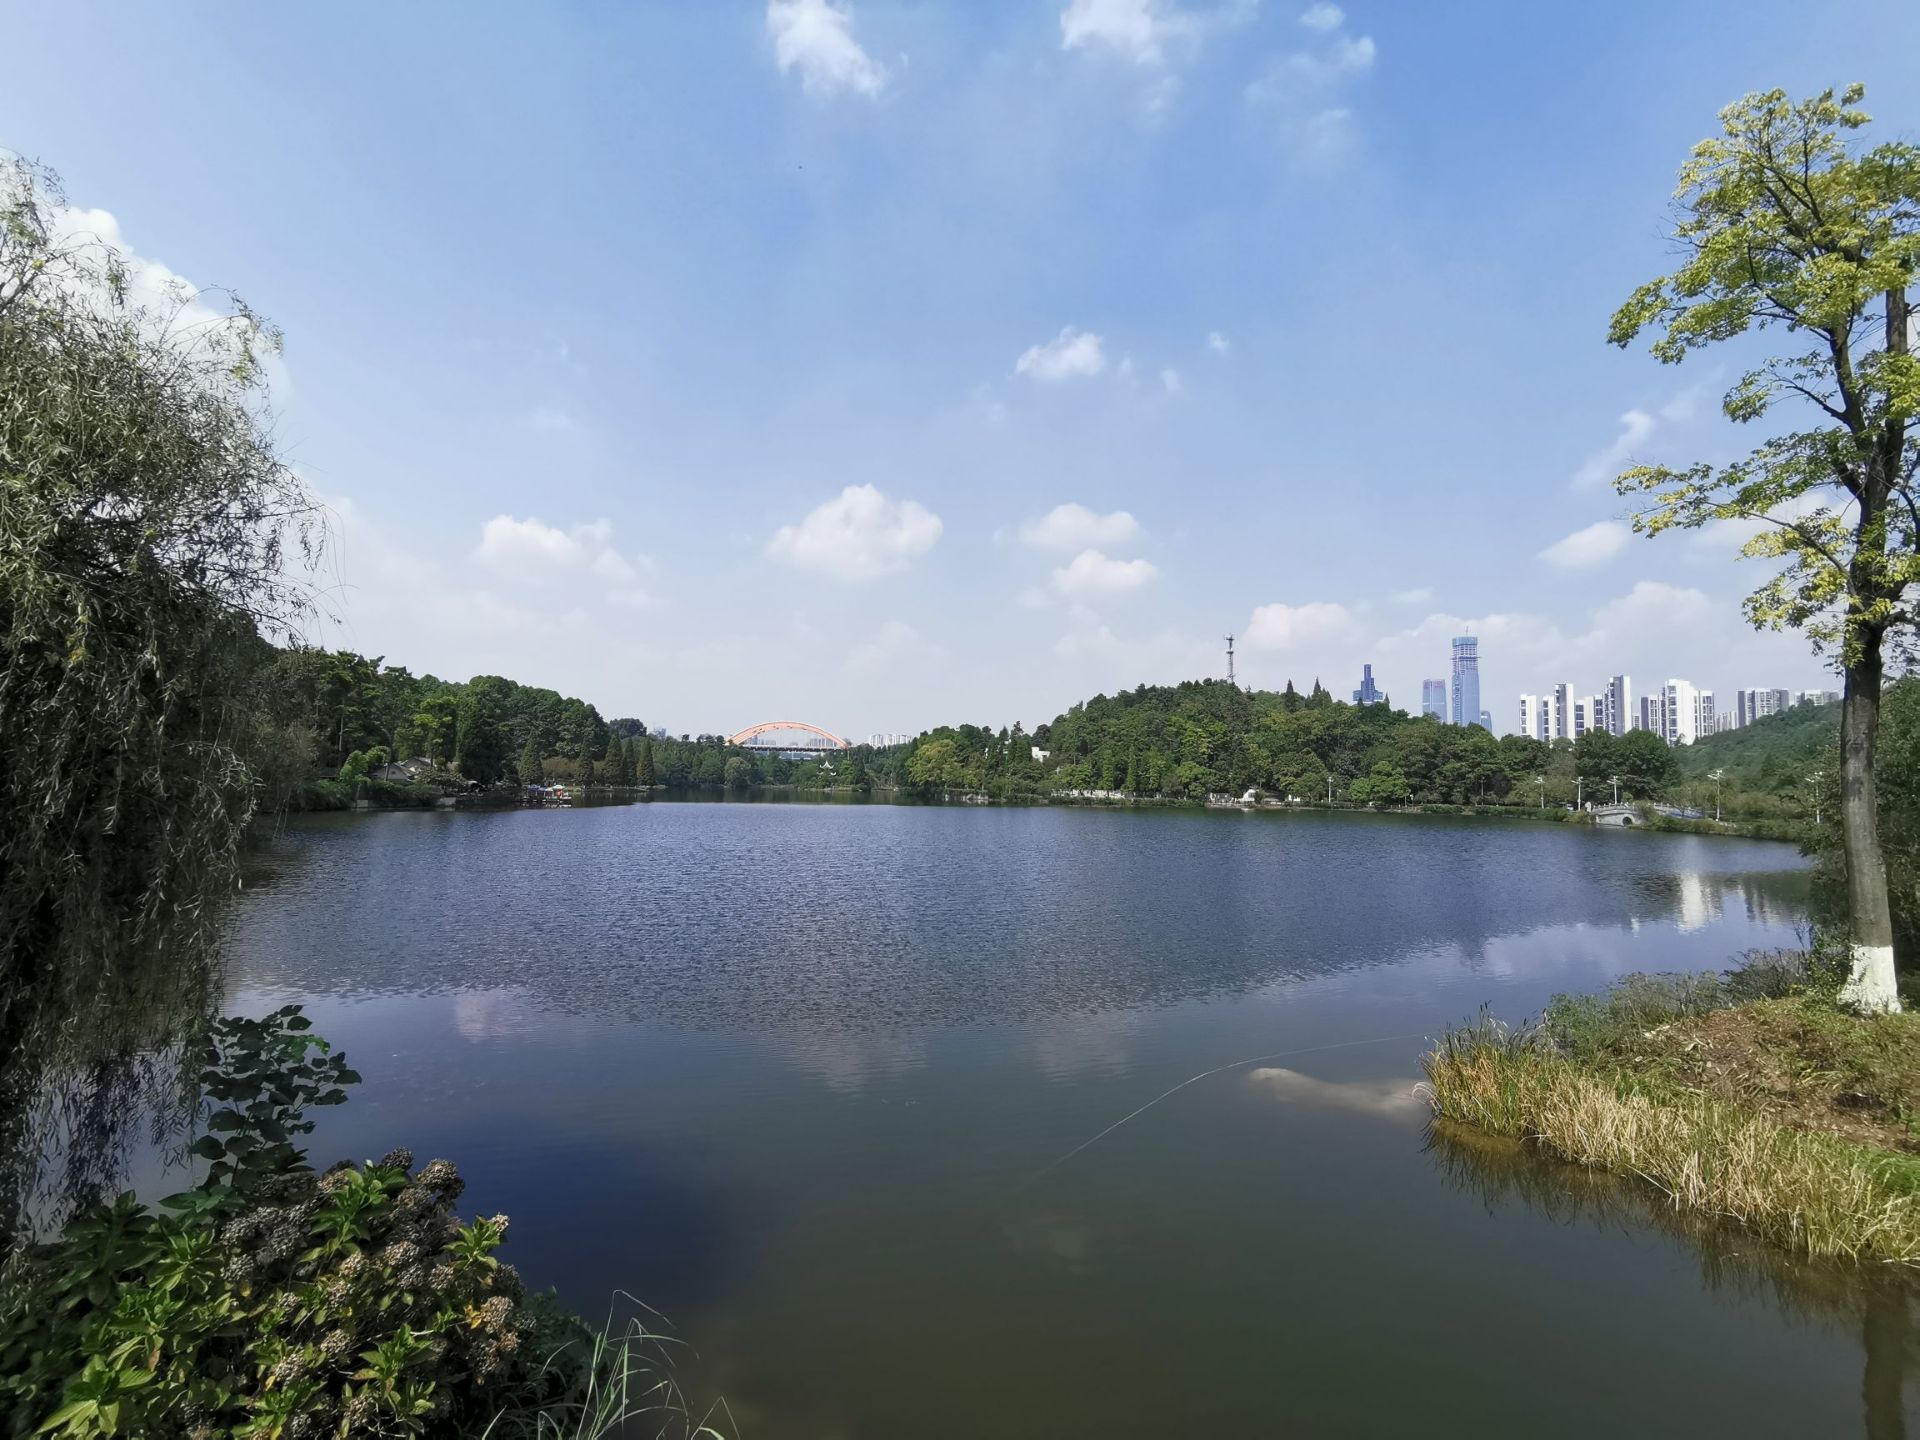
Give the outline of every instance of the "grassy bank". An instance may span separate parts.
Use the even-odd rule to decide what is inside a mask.
[[[1566,1160],[1638,1178],[1663,1193],[1676,1209],[1734,1220],[1790,1248],[1817,1256],[1920,1265],[1920,1014],[1863,1018],[1837,1010],[1794,955],[1759,956],[1724,976],[1632,976],[1601,996],[1560,997],[1537,1024],[1516,1030],[1486,1019],[1447,1034],[1423,1062],[1437,1116],[1521,1140]]]

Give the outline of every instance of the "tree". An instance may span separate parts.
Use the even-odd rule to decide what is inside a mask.
[[[1691,351],[1758,331],[1782,331],[1808,348],[1765,360],[1739,377],[1722,401],[1729,419],[1752,424],[1787,403],[1807,428],[1784,430],[1732,464],[1634,467],[1615,481],[1620,493],[1644,497],[1634,528],[1649,534],[1732,519],[1763,526],[1744,553],[1781,564],[1744,605],[1756,627],[1804,629],[1843,671],[1841,823],[1847,884],[1852,967],[1843,998],[1862,1010],[1898,1010],[1886,868],[1877,823],[1875,755],[1886,648],[1912,623],[1907,590],[1920,576],[1915,546],[1920,448],[1910,423],[1920,406],[1920,370],[1912,353],[1909,290],[1920,262],[1920,147],[1897,141],[1862,150],[1847,138],[1868,123],[1858,85],[1795,104],[1779,89],[1748,96],[1721,112],[1722,134],[1699,144],[1681,171],[1674,236],[1683,258],[1678,270],[1640,286],[1614,316],[1609,339],[1623,347],[1651,327],[1655,357],[1675,364]]]
[[[542,759],[537,744],[530,738],[522,747],[516,765],[518,776],[523,784],[539,784],[542,778]]]
[[[308,592],[285,562],[318,538],[317,512],[276,446],[264,363],[278,333],[236,301],[174,283],[156,294],[121,254],[95,239],[73,235],[56,177],[21,160],[0,161],[0,1174],[10,1183],[16,1158],[35,1165],[27,1100],[57,1064],[81,1086],[99,1048],[126,1055],[165,1044],[168,1018],[189,1010],[205,992],[208,967],[194,963],[222,919],[217,897],[232,890],[238,845],[255,811],[266,638],[289,638],[308,612]],[[69,1133],[60,1148],[77,1173],[94,1166]],[[0,1249],[14,1221],[13,1194],[0,1191]],[[317,738],[303,721],[275,728],[305,749]]]
[[[744,756],[738,754],[729,757],[725,762],[723,773],[726,788],[736,791],[748,789],[752,776],[751,762]]]
[[[656,784],[653,748],[651,739],[642,739],[639,743],[639,751],[635,764],[635,784],[643,788],[651,788]]]

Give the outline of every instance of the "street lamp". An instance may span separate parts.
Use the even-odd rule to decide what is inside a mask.
[[[1714,781],[1716,788],[1716,810],[1715,819],[1716,823],[1721,823],[1721,783],[1724,778],[1724,769],[1716,769],[1710,773],[1708,778]]]
[[[1544,810],[1544,788],[1545,780],[1544,775],[1536,775],[1534,778],[1538,791],[1539,808]]]
[[[1619,794],[1620,778],[1617,774],[1609,777],[1613,792],[1613,804],[1617,807],[1620,802]]]
[[[1824,778],[1824,771],[1814,771],[1808,777],[1809,782],[1813,788],[1813,794],[1815,806],[1815,817],[1816,827],[1821,823],[1821,799],[1820,786]]]

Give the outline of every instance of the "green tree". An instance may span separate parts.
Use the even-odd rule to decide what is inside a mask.
[[[745,756],[736,754],[727,758],[724,765],[723,774],[726,788],[736,791],[747,789],[752,779],[752,764]]]
[[[542,757],[535,741],[530,738],[523,746],[518,757],[516,768],[519,778],[523,784],[539,784],[542,778]]]
[[[639,749],[635,766],[635,784],[643,788],[651,788],[657,783],[656,779],[653,746],[651,739],[642,739],[639,743]]]
[[[1750,424],[1792,405],[1791,425],[1729,465],[1635,466],[1615,482],[1622,493],[1643,498],[1635,526],[1648,534],[1735,519],[1762,525],[1744,553],[1777,564],[1777,573],[1749,596],[1745,610],[1755,626],[1802,628],[1839,663],[1844,676],[1841,815],[1852,951],[1845,997],[1862,1010],[1898,1010],[1887,874],[1877,820],[1875,754],[1887,644],[1912,622],[1906,592],[1920,575],[1915,546],[1920,454],[1910,423],[1920,406],[1920,368],[1911,352],[1910,288],[1920,259],[1920,147],[1897,140],[1866,149],[1849,142],[1870,118],[1858,108],[1864,90],[1857,86],[1794,103],[1780,90],[1748,96],[1721,112],[1722,135],[1702,142],[1681,170],[1674,235],[1683,259],[1678,269],[1638,288],[1613,318],[1609,339],[1623,347],[1651,328],[1654,354],[1666,363],[1755,330],[1780,331],[1807,348],[1763,360],[1736,380],[1722,402],[1729,419]]]

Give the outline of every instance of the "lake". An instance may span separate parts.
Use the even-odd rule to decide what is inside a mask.
[[[1802,860],[1782,844],[1442,817],[653,801],[567,810],[311,817],[287,826],[235,919],[230,1006],[251,1012],[297,999],[365,1077],[348,1106],[320,1113],[313,1158],[373,1157],[398,1144],[457,1161],[469,1183],[462,1209],[514,1217],[506,1259],[592,1317],[624,1289],[665,1314],[688,1345],[680,1376],[696,1397],[724,1395],[746,1437],[1663,1434],[1836,1435],[1862,1432],[1864,1375],[1880,1427],[1901,1421],[1905,1297],[1767,1253],[1720,1229],[1682,1225],[1635,1190],[1427,1128],[1423,1110],[1394,1101],[1430,1035],[1486,1006],[1515,1020],[1628,971],[1719,968],[1744,949],[1794,944],[1807,897]]]

